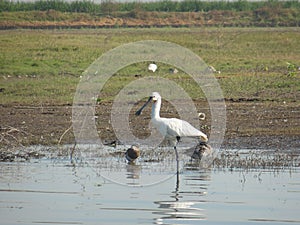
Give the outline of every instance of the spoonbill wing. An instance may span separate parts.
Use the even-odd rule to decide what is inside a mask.
[[[194,127],[189,123],[183,120],[182,120],[175,118],[166,118],[165,123],[169,124],[168,125],[167,134],[172,136],[187,137],[207,137],[204,133]]]

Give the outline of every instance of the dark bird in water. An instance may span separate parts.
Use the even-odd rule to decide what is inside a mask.
[[[140,151],[138,147],[134,145],[133,145],[128,149],[127,150],[125,154],[125,156],[129,163],[131,163],[135,161],[140,155]]]
[[[211,146],[204,142],[200,142],[194,149],[194,151],[191,157],[193,159],[201,160],[204,155],[204,157],[211,154],[212,153],[212,149]]]

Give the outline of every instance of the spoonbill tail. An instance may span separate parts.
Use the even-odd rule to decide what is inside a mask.
[[[177,174],[179,171],[179,166],[178,162],[179,160],[177,151],[176,146],[181,137],[198,137],[200,142],[207,142],[208,140],[207,136],[202,132],[194,127],[186,121],[175,118],[164,118],[160,117],[161,99],[161,95],[157,92],[153,92],[150,96],[148,100],[135,114],[140,115],[145,107],[152,101],[153,101],[151,116],[151,121],[155,128],[157,128],[162,135],[173,145],[176,154],[177,168]]]

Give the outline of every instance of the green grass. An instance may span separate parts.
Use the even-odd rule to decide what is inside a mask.
[[[176,28],[168,28],[134,29],[129,28],[125,29],[37,30],[0,30],[0,89],[0,104],[70,104],[80,77],[82,73],[90,64],[104,53],[113,48],[126,43],[142,40],[162,40],[176,43],[191,50],[198,55],[209,65],[213,65],[222,74],[216,74],[224,93],[225,98],[253,98],[261,100],[271,100],[300,101],[300,84],[299,71],[290,72],[287,62],[292,63],[297,69],[300,64],[300,28]],[[111,78],[103,90],[101,101],[111,100],[125,85],[139,77],[133,76],[139,74],[143,77],[154,75],[173,80],[179,84],[195,99],[201,99],[205,97],[190,78],[181,71],[175,75],[170,75],[168,71],[169,65],[159,64],[159,71],[154,74],[147,71],[147,63],[139,63],[124,68]]]
[[[76,90],[76,86],[80,79],[74,79],[74,77],[51,76],[47,77],[26,77],[10,78],[5,80],[1,80],[1,86],[5,90],[0,94],[1,98],[0,104],[13,104],[20,105],[18,104],[31,105],[47,105],[68,104],[72,104],[73,100],[74,93]]]

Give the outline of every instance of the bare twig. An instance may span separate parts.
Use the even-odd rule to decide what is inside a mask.
[[[0,127],[0,130],[4,131],[0,133],[0,142],[5,141],[7,145],[13,145],[12,141],[11,140],[15,141],[18,145],[23,146],[21,143],[20,139],[16,137],[13,133],[21,133],[27,135],[28,135],[28,133],[24,131],[23,131],[11,126],[7,126],[3,127]]]
[[[69,132],[72,127],[72,125],[68,128],[67,128],[61,136],[58,142],[58,144],[59,146],[61,142],[66,133]]]

